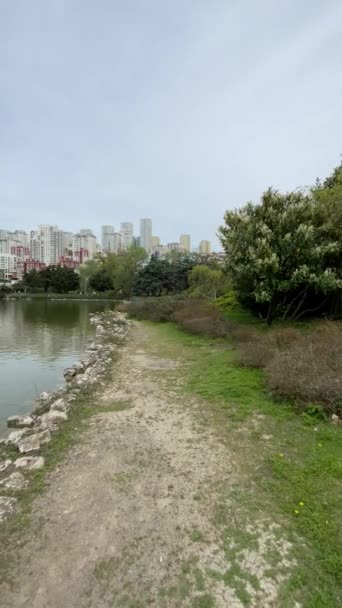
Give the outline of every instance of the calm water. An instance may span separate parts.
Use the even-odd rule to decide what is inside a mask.
[[[0,436],[6,433],[6,419],[9,415],[30,412],[33,400],[44,390],[53,390],[63,384],[63,370],[76,361],[85,350],[87,340],[94,330],[89,321],[89,313],[107,309],[111,305],[105,302],[65,301],[33,301],[0,301]]]

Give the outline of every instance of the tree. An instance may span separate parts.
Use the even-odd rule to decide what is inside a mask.
[[[133,288],[138,271],[142,268],[144,262],[147,256],[146,251],[142,248],[131,248],[118,254],[109,254],[103,261],[103,266],[111,278],[115,295],[120,298],[130,297],[133,292]]]
[[[82,288],[85,294],[87,292],[87,288],[91,279],[103,266],[103,262],[100,257],[96,257],[88,260],[80,266],[79,271],[81,282]]]
[[[176,256],[161,258],[152,254],[150,261],[145,266],[141,268],[137,274],[134,286],[134,292],[136,295],[159,296],[165,293],[166,295],[176,293],[180,293],[188,288],[189,284],[188,277],[189,273],[193,267],[194,262],[191,256],[182,254]]]
[[[239,299],[244,304],[256,310],[271,323],[275,316],[293,319],[299,318],[308,312],[314,312],[324,306],[332,294],[336,294],[342,288],[342,283],[337,264],[340,248],[338,240],[341,238],[342,226],[334,233],[329,226],[331,222],[331,212],[325,208],[325,218],[320,198],[328,195],[317,192],[291,192],[284,195],[270,188],[263,194],[260,205],[247,204],[239,210],[225,212],[225,225],[220,227],[219,231],[222,244],[226,253],[226,266]]]
[[[91,288],[99,292],[103,292],[112,290],[113,286],[111,276],[105,268],[102,268],[96,272],[90,279],[89,283]]]
[[[24,286],[30,291],[34,292],[37,291],[43,287],[41,275],[42,274],[35,269],[33,269],[28,272],[24,274],[23,281]]]
[[[195,266],[190,272],[189,277],[189,281],[190,285],[189,290],[192,295],[199,297],[203,297],[215,298],[221,295],[223,295],[228,288],[228,284],[227,277],[221,269],[213,269],[203,264]]]

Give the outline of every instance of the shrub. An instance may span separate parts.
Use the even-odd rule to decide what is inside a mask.
[[[329,413],[342,413],[342,326],[340,322],[330,323],[326,322],[311,332],[303,335],[295,341],[283,347],[275,350],[265,366],[265,371],[267,384],[275,395],[294,399],[298,403],[321,403]]]
[[[127,312],[130,316],[139,320],[147,320],[155,322],[163,322],[170,321],[174,312],[179,304],[179,299],[171,297],[158,297],[156,298],[137,299],[129,302],[121,303],[118,308],[119,311]]]
[[[231,325],[224,317],[221,311],[211,303],[205,300],[197,299],[199,300],[191,299],[180,304],[174,313],[173,318],[182,328],[191,333],[203,335],[210,337],[223,337],[228,335],[231,329]]]
[[[236,329],[233,333],[233,337],[238,341],[239,353],[239,360],[241,364],[246,366],[260,368],[264,367],[273,358],[274,353],[284,349],[292,344],[302,336],[301,332],[293,328],[282,328],[269,330],[265,332],[253,330],[252,328],[241,327]]]

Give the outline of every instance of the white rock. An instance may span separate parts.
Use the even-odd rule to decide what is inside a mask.
[[[14,497],[4,496],[0,496],[0,522],[4,521],[6,519],[12,515],[16,512],[17,499]]]
[[[24,436],[28,433],[29,429],[25,428],[20,430],[11,432],[8,437],[6,442],[13,445],[17,445],[19,441],[21,441]]]
[[[39,397],[40,401],[48,401],[50,399],[51,395],[50,393],[46,392],[42,392]]]
[[[44,457],[38,456],[25,456],[17,459],[14,464],[16,468],[20,468],[31,471],[41,469],[44,465],[45,461]]]
[[[12,464],[12,460],[10,459],[5,459],[7,460],[0,461],[0,472],[3,472]]]
[[[64,370],[64,376],[67,381],[71,380],[77,373],[77,370],[73,368],[68,368]]]
[[[68,410],[69,409],[67,404],[65,400],[61,398],[56,401],[51,405],[50,412],[53,411],[60,411],[66,413]]]
[[[25,479],[24,475],[21,474],[23,473],[18,472],[14,472],[8,477],[0,481],[0,486],[4,487],[8,489],[23,489],[27,487],[28,485],[28,480]]]
[[[331,419],[332,423],[337,425],[338,424],[341,422],[340,418],[336,414],[332,414]]]
[[[59,421],[65,421],[69,418],[65,412],[58,410],[50,410],[50,411],[46,413],[41,416],[41,422],[43,423],[46,421],[58,422]]]
[[[25,416],[21,416],[17,415],[19,416],[12,416],[8,418],[7,419],[7,426],[10,427],[19,428],[32,427],[34,422],[34,420],[31,416],[27,415]]]
[[[36,451],[40,449],[41,445],[48,443],[51,439],[51,434],[49,429],[45,429],[22,439],[18,444],[18,448],[21,453],[25,453],[33,451]]]

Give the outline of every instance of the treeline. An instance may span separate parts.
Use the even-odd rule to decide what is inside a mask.
[[[323,183],[319,181],[306,191],[295,191],[284,194],[272,189],[266,191],[257,205],[249,203],[238,210],[225,212],[224,225],[219,228],[220,239],[226,254],[226,272],[239,302],[270,323],[275,318],[295,320],[312,315],[329,314],[335,316],[342,313],[342,164]]]
[[[132,249],[115,255],[101,256],[84,264],[81,268],[81,282],[85,289],[89,287],[97,292],[112,291],[115,298],[122,299],[134,296],[149,297],[157,297],[185,293],[205,297],[216,297],[223,294],[227,288],[226,275],[216,262],[194,254],[184,254],[177,252],[172,252],[164,258],[153,255],[148,259],[146,253],[143,249]]]

